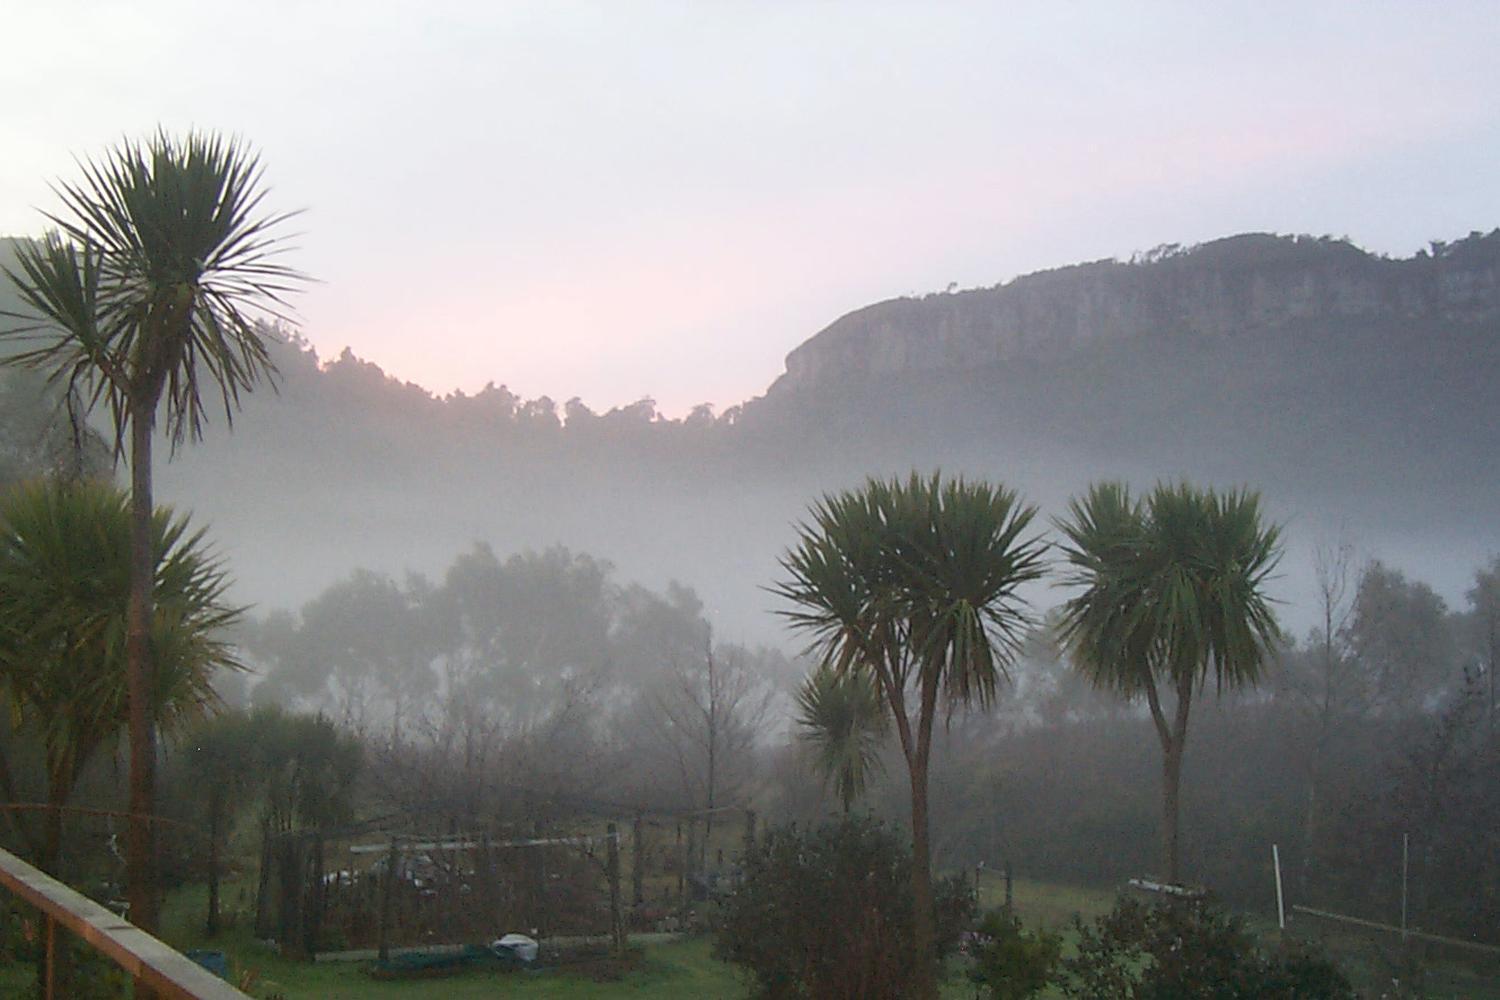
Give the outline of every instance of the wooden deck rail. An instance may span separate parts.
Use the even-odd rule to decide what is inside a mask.
[[[53,961],[57,926],[67,929],[115,962],[130,975],[153,988],[162,1000],[248,1000],[248,996],[149,934],[137,928],[119,916],[6,851],[0,849],[0,884],[42,913],[46,923],[45,997],[53,998]]]

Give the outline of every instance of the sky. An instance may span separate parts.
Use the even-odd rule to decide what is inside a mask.
[[[1500,17],[1491,3],[906,3],[760,2],[458,3],[1,0],[0,234],[35,234],[56,202],[48,182],[77,177],[76,157],[100,156],[122,138],[198,127],[239,135],[261,153],[271,209],[296,210],[290,262],[316,279],[295,303],[298,327],[326,359],[345,348],[439,394],[502,382],[523,396],[580,397],[597,411],[650,396],[671,416],[702,402],[728,407],[765,391],[791,349],[850,309],[895,296],[994,284],[1031,271],[1248,231],[1331,234],[1393,256],[1500,224]]]

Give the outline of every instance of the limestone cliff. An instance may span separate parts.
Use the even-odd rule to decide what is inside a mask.
[[[1190,248],[1164,247],[1129,262],[1102,261],[1031,274],[992,288],[885,301],[847,314],[791,352],[772,395],[902,373],[966,370],[1024,359],[1064,359],[1096,345],[1167,331],[1212,340],[1301,320],[1332,319],[1489,321],[1500,317],[1500,229],[1397,260],[1372,255],[1342,240],[1246,233]]]

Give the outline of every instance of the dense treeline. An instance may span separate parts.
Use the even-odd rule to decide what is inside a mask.
[[[262,675],[248,695],[253,703],[323,714],[362,738],[378,761],[373,793],[391,806],[409,808],[427,799],[458,803],[452,815],[472,823],[519,788],[543,798],[628,802],[651,808],[706,809],[754,797],[757,759],[782,693],[799,669],[777,650],[716,643],[704,608],[692,590],[673,583],[663,592],[616,581],[610,564],[560,547],[499,558],[488,546],[478,545],[455,559],[439,583],[414,574],[401,581],[359,570],[303,606],[299,613],[275,613],[249,624],[240,640]]]

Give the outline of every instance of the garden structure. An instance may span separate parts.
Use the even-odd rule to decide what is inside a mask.
[[[624,950],[629,931],[671,931],[690,927],[703,906],[734,883],[741,846],[754,838],[754,813],[735,808],[683,813],[630,812],[618,819],[576,815],[569,822],[465,824],[427,812],[405,813],[333,829],[268,834],[263,843],[256,903],[256,936],[277,941],[285,955],[307,958],[340,955],[388,959],[393,951],[417,949],[453,950],[494,941],[508,933],[521,933],[542,941],[601,944],[614,953]]]

